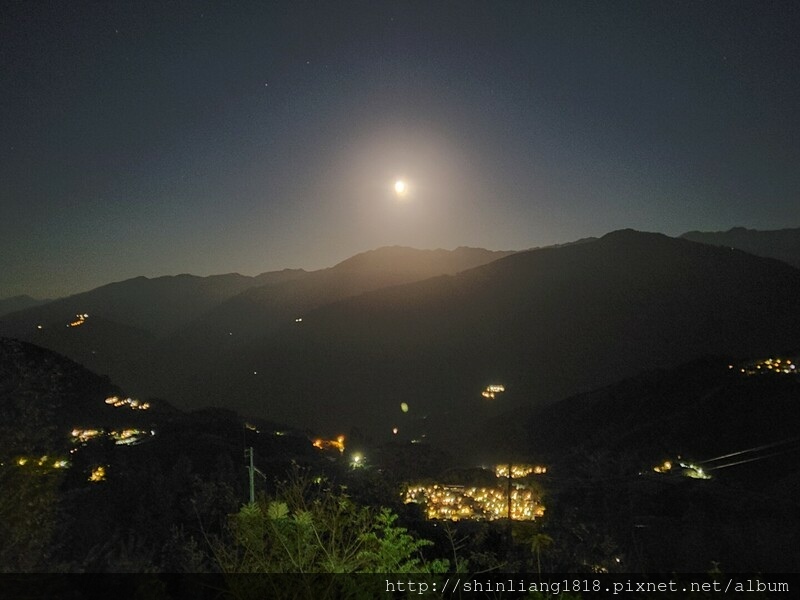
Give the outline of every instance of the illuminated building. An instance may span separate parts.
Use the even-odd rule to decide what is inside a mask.
[[[102,429],[82,429],[76,428],[72,430],[71,435],[73,439],[73,442],[79,442],[84,443],[103,434],[104,433]]]
[[[106,468],[102,465],[97,465],[92,471],[87,481],[94,482],[98,482],[106,480]]]
[[[662,464],[653,467],[653,471],[657,473],[664,474],[673,473],[679,475],[696,479],[709,479],[712,477],[705,472],[703,468],[695,464],[678,459],[674,462],[666,459]]]
[[[134,445],[139,443],[154,433],[151,431],[146,431],[135,429],[126,429],[121,431],[111,431],[108,435],[115,440],[115,445]]]
[[[659,466],[653,467],[653,471],[660,473],[665,473],[669,472],[672,468],[672,461],[667,460]]]

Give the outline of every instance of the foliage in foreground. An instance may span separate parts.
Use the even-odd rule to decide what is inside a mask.
[[[275,499],[264,499],[245,506],[231,518],[229,540],[214,544],[214,552],[221,571],[228,573],[423,573],[446,572],[449,566],[448,560],[425,560],[421,549],[431,546],[433,542],[415,537],[397,523],[398,516],[385,507],[379,510],[357,505],[342,491],[311,484],[302,477],[295,476],[281,486]]]

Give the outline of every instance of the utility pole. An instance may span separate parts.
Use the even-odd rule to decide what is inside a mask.
[[[509,460],[508,468],[507,491],[507,514],[509,525],[512,520],[512,470],[513,462]]]
[[[254,457],[253,448],[251,447],[245,449],[245,460],[249,459],[249,466],[246,467],[249,473],[249,503],[253,505],[255,501],[254,484]]]
[[[255,497],[254,476],[257,472],[262,478],[266,479],[266,477],[259,469],[254,466],[254,449],[251,447],[245,449],[245,459],[249,461],[249,464],[244,468],[248,469],[249,481],[249,504],[255,504]]]

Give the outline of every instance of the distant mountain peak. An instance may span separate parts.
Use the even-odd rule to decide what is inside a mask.
[[[643,240],[664,239],[668,239],[669,236],[656,232],[648,232],[637,230],[630,228],[626,228],[607,233],[599,238],[601,240]]]
[[[411,247],[394,245],[381,247],[357,254],[337,264],[332,268],[337,270],[360,269],[366,268],[411,271],[430,270],[432,274],[453,273],[485,264],[513,253],[513,251],[494,251],[481,248],[474,248],[462,246],[453,250],[439,249],[419,249]]]

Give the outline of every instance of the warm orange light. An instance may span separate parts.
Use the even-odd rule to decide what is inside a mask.
[[[334,440],[327,440],[320,438],[313,440],[312,445],[317,448],[323,450],[337,450],[341,453],[343,453],[345,448],[345,436],[340,435]]]

